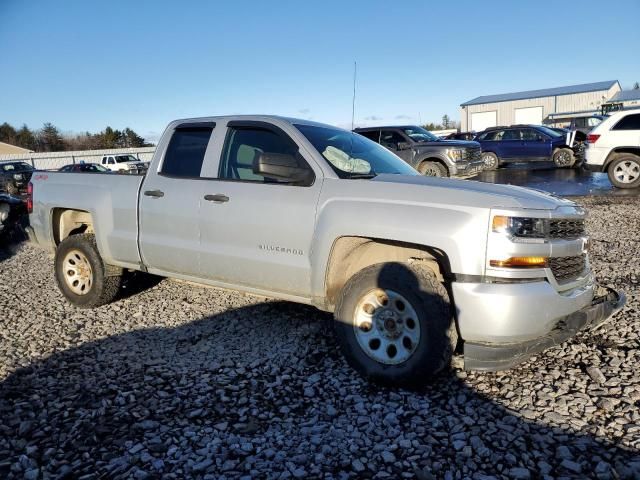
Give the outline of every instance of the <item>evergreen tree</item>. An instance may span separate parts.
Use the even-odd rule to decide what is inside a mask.
[[[633,88],[633,89],[637,90],[640,89],[640,84],[639,82],[635,82]]]
[[[145,140],[141,137],[133,130],[127,127],[123,132],[123,139],[124,147],[131,148],[137,148],[145,146]]]
[[[33,132],[24,123],[20,130],[16,134],[16,144],[21,147],[26,149],[35,151],[37,147],[37,143],[36,138]]]
[[[65,143],[58,129],[52,123],[46,122],[38,135],[38,139],[39,151],[52,152],[65,150]]]
[[[16,144],[16,133],[15,128],[6,122],[4,122],[0,127],[0,142],[2,142],[14,145]]]
[[[446,113],[442,118],[442,125],[444,129],[448,129],[450,124],[450,119],[448,115]]]

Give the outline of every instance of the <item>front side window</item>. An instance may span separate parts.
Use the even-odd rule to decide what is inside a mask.
[[[399,149],[398,148],[398,143],[406,141],[404,137],[399,133],[395,131],[386,130],[381,131],[380,144],[387,148],[395,150]]]
[[[228,132],[223,151],[219,174],[220,178],[235,180],[250,181],[262,183],[278,183],[278,179],[264,176],[254,171],[254,165],[256,165],[260,155],[264,153],[297,156],[298,147],[288,139],[277,133],[268,129],[257,127],[231,127]]]
[[[479,140],[486,141],[501,141],[505,132],[504,130],[493,130],[485,133],[479,137]]]
[[[371,178],[379,174],[392,174],[419,175],[414,169],[397,156],[380,145],[358,134],[336,128],[311,125],[294,125],[298,129],[329,164],[340,178]]]
[[[205,153],[214,127],[190,127],[186,126],[177,128],[174,132],[167,149],[162,166],[161,173],[169,176],[182,177],[199,177],[204,159]]]
[[[621,119],[611,130],[640,130],[640,114],[632,114],[634,115],[629,115]]]

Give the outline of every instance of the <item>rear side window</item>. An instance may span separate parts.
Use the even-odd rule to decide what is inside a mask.
[[[629,115],[621,119],[611,130],[640,130],[640,114],[632,114],[634,115]]]
[[[199,177],[204,159],[206,149],[214,127],[179,127],[174,132],[166,152],[160,173],[171,176],[182,177]]]

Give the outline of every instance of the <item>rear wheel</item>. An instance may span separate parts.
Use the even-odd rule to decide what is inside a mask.
[[[499,165],[499,160],[496,154],[492,152],[483,152],[481,157],[483,161],[485,171],[486,170],[494,170],[498,169]]]
[[[387,263],[370,266],[357,273],[347,282],[340,296],[335,313],[335,327],[342,352],[351,366],[364,376],[379,383],[397,385],[414,385],[423,384],[450,364],[452,354],[457,338],[447,292],[430,269],[424,267],[416,268],[402,263]]]
[[[610,180],[613,185],[619,188],[633,188],[640,187],[640,157],[630,153],[622,153],[615,156],[613,161],[609,164],[608,171],[608,175]]]
[[[97,248],[94,235],[90,234],[70,235],[60,243],[56,251],[55,260],[55,274],[58,287],[70,303],[81,308],[92,308],[106,304],[114,300],[119,292],[121,281],[120,271],[110,272],[108,267],[103,262]]]
[[[574,153],[571,149],[567,148],[561,148],[554,152],[552,159],[555,164],[558,168],[568,168],[573,166],[575,162],[575,158]]]
[[[446,170],[445,172],[445,167],[436,162],[430,161],[424,161],[419,166],[418,170],[422,175],[429,176],[439,177],[448,176]]]

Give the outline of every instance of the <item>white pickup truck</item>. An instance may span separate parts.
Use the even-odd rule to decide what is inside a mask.
[[[141,161],[132,154],[109,154],[102,157],[100,164],[104,167],[112,171],[126,173],[140,174],[146,172],[149,163]]]
[[[454,351],[464,354],[465,368],[489,370],[506,369],[586,328],[601,324],[624,305],[624,294],[598,287],[589,265],[583,210],[573,202],[523,188],[422,176],[389,150],[355,133],[313,122],[270,116],[228,116],[173,121],[162,135],[146,177],[36,171],[29,186],[30,238],[55,254],[55,275],[61,292],[74,306],[96,307],[116,299],[123,270],[134,270],[308,304],[333,313],[338,340],[349,363],[369,379],[394,384],[423,383],[448,365]]]

